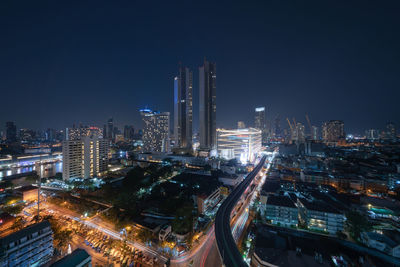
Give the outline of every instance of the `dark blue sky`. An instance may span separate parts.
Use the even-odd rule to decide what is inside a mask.
[[[268,119],[281,114],[282,126],[286,127],[286,116],[305,123],[304,114],[308,113],[313,124],[320,125],[323,120],[344,119],[347,132],[360,131],[370,127],[383,127],[388,120],[400,124],[399,100],[400,96],[400,5],[398,1],[303,1],[266,1],[164,1],[34,1],[0,1],[0,84],[1,98],[0,129],[9,120],[15,121],[18,127],[43,128],[49,127],[62,128],[79,122],[101,125],[112,115],[119,126],[126,124],[140,125],[138,109],[145,106],[164,111],[173,111],[173,79],[180,61],[194,69],[195,122],[197,126],[198,68],[205,57],[217,63],[217,126],[234,127],[238,119],[253,124],[253,108],[260,105],[268,106]]]

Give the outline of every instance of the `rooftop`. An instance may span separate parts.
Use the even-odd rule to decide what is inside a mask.
[[[291,199],[287,196],[276,196],[272,195],[268,197],[267,200],[266,204],[268,205],[281,206],[292,208],[296,208],[296,207]]]
[[[79,265],[81,263],[91,257],[84,249],[77,248],[79,249],[76,249],[70,254],[62,258],[56,262],[51,265],[50,267],[70,267]]]
[[[32,225],[31,225],[23,229],[6,236],[0,239],[0,246],[4,247],[13,242],[31,234],[35,232],[37,232],[45,228],[50,227],[51,227],[50,223],[46,220]]]

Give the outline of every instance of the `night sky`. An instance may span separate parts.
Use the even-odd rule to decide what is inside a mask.
[[[163,111],[173,111],[173,79],[180,61],[194,70],[194,102],[195,130],[198,123],[198,67],[202,64],[204,57],[217,63],[217,127],[235,127],[237,121],[243,120],[252,126],[255,106],[266,106],[268,110],[267,118],[271,119],[280,113],[282,126],[287,127],[286,116],[306,124],[304,116],[307,112],[313,124],[320,126],[324,120],[343,119],[347,132],[362,132],[369,127],[382,128],[388,120],[400,125],[399,99],[400,95],[400,1],[303,1],[248,1],[239,2],[227,1],[179,1],[86,1],[18,1],[6,0],[0,2],[0,86],[1,98],[0,129],[4,129],[5,122],[9,120],[16,122],[18,128],[44,129],[49,127],[62,128],[77,123],[103,125],[111,115],[117,125],[132,124],[137,128],[141,126],[138,108],[147,107]]]

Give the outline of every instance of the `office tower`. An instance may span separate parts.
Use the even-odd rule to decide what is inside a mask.
[[[15,126],[14,122],[8,121],[10,122],[6,122],[6,141],[9,143],[13,143],[17,141],[17,133],[16,124]]]
[[[170,112],[162,112],[162,113],[150,110],[151,109],[142,109],[140,111],[144,125],[143,130],[143,150],[146,152],[169,152],[169,128]]]
[[[242,129],[246,128],[246,126],[244,122],[242,121],[238,121],[237,123],[237,127],[238,129]]]
[[[0,250],[1,248],[0,266],[45,266],[46,263],[50,261],[53,255],[53,234],[50,223],[47,221],[42,221],[42,222],[34,224],[6,236],[0,239]]]
[[[192,92],[193,86],[193,73],[186,67],[180,67],[178,76],[174,77],[174,130],[175,146],[181,148],[192,148],[192,132],[193,110]]]
[[[391,122],[388,122],[386,125],[386,138],[393,141],[396,139],[396,131],[395,124]]]
[[[22,142],[26,142],[33,141],[36,137],[37,135],[35,131],[30,129],[20,129],[19,132],[19,138],[21,141]]]
[[[113,118],[110,118],[107,123],[107,138],[110,140],[114,140],[114,129]]]
[[[109,144],[107,139],[99,138],[100,136],[92,135],[82,137],[79,139],[67,140],[63,142],[62,150],[63,154],[63,179],[66,180],[73,178],[91,178],[99,176],[108,169],[108,158]]]
[[[262,132],[262,142],[265,143],[267,142],[267,131],[266,122],[265,111],[265,107],[259,107],[255,108],[255,128],[261,130]]]
[[[199,104],[200,142],[200,149],[210,150],[216,148],[216,64],[204,60],[204,65],[199,68]]]
[[[328,143],[332,143],[337,142],[341,139],[344,139],[345,137],[344,129],[344,125],[343,121],[337,120],[330,120],[332,121],[325,122],[322,127],[322,138],[324,142]]]
[[[133,140],[134,138],[134,127],[130,125],[125,125],[124,128],[124,139],[127,140]]]
[[[274,129],[275,137],[279,138],[283,136],[282,135],[280,124],[280,119],[279,115],[275,118],[274,123]]]
[[[312,126],[311,129],[311,139],[315,141],[319,140],[319,138],[318,127],[316,126]]]
[[[108,137],[107,132],[107,124],[104,124],[103,126],[103,130],[102,134],[103,138],[107,138]]]
[[[375,129],[369,129],[365,131],[366,139],[372,141],[379,139],[379,130]]]
[[[45,132],[45,140],[48,141],[54,141],[56,138],[56,133],[55,129],[48,128]]]
[[[231,130],[221,129],[217,129],[217,145],[218,155],[223,158],[228,159],[236,158],[238,160],[243,163],[250,162],[254,160],[257,153],[261,150],[262,138],[261,134],[261,130],[253,128],[246,129],[237,129]]]

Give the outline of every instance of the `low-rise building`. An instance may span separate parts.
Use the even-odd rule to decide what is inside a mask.
[[[296,206],[291,199],[287,196],[276,196],[272,195],[267,198],[267,201],[265,207],[265,213],[266,219],[271,221],[272,224],[276,224],[288,227],[293,226],[298,226],[298,210]]]
[[[206,211],[211,209],[217,205],[220,200],[220,188],[218,187],[214,190],[210,190],[210,192],[209,194],[203,193],[199,195],[197,195],[197,202],[198,212],[201,214],[205,214]]]
[[[77,248],[79,249],[76,249],[70,254],[62,258],[56,262],[51,265],[50,267],[91,267],[92,263],[91,256],[83,249]]]
[[[361,234],[361,239],[363,243],[367,246],[371,248],[373,248],[395,257],[400,258],[400,243],[387,236],[386,235],[373,232],[364,232],[362,233]]]
[[[17,266],[41,266],[50,261],[53,254],[53,234],[49,221],[42,221],[42,222],[31,225],[23,229],[13,233],[0,239],[0,267]]]
[[[38,197],[38,188],[34,186],[25,186],[18,188],[16,191],[17,194],[21,196],[23,201],[28,202],[33,201],[37,201]]]
[[[299,221],[310,229],[313,230],[328,232],[331,234],[335,234],[339,231],[343,231],[343,227],[345,219],[345,215],[341,213],[322,202],[318,201],[309,201],[305,199],[299,198],[297,200],[297,206],[299,209]]]

